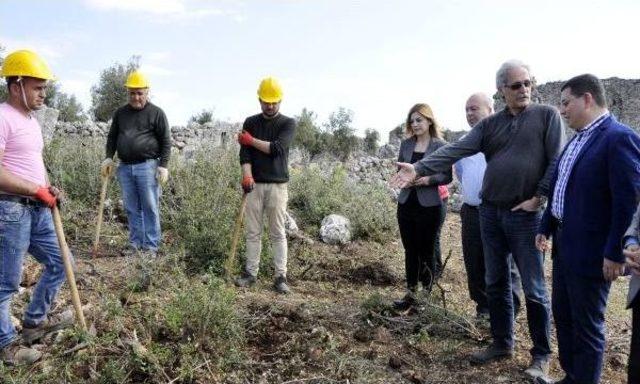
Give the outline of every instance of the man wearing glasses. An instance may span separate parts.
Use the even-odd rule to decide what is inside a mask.
[[[481,192],[480,220],[486,267],[486,283],[493,343],[471,355],[471,363],[481,364],[514,355],[514,313],[509,257],[510,252],[520,272],[525,296],[529,329],[533,345],[531,350],[532,362],[525,372],[532,377],[547,375],[550,352],[550,316],[549,299],[544,277],[543,254],[535,246],[535,237],[541,217],[541,207],[548,192],[553,164],[563,142],[563,131],[560,115],[554,107],[531,103],[532,79],[528,65],[515,60],[503,63],[496,75],[496,86],[506,103],[506,108],[481,121],[463,138],[442,148],[414,165],[398,162],[399,171],[391,180],[391,185],[403,187],[417,177],[442,172],[459,159],[483,152],[488,162]]]
[[[640,189],[640,137],[630,128],[617,122],[607,109],[607,102],[604,87],[598,78],[587,73],[570,79],[561,88],[561,112],[567,123],[576,133],[559,157],[550,188],[549,202],[535,243],[540,250],[547,250],[549,235],[553,236],[553,284],[552,305],[557,335],[560,364],[566,375],[558,384],[580,383],[595,384],[600,382],[605,344],[605,312],[611,282],[623,273],[625,260],[621,240],[635,211],[637,194]],[[551,382],[538,378],[537,383]]]
[[[104,178],[112,174],[114,157],[116,151],[120,160],[117,172],[118,179],[120,183],[129,226],[129,248],[123,253],[130,255],[139,252],[150,257],[155,257],[161,240],[159,206],[160,184],[167,182],[169,174],[167,167],[171,149],[170,128],[165,114],[162,109],[148,101],[149,82],[141,72],[136,70],[128,76],[125,86],[129,92],[129,103],[119,108],[114,114],[106,145],[106,158],[101,165],[101,173]]]

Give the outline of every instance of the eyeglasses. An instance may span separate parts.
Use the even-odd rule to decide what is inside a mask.
[[[532,84],[533,83],[529,80],[527,80],[520,82],[516,82],[505,86],[515,91],[518,90],[523,86],[526,88],[531,88]]]

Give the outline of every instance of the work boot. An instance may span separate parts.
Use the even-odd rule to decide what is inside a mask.
[[[121,256],[130,258],[131,257],[139,256],[140,250],[130,245],[125,248],[121,250]]]
[[[548,375],[549,369],[549,361],[544,358],[534,358],[531,364],[525,371],[526,374],[533,379],[540,377],[544,378]]]
[[[13,366],[28,365],[32,364],[37,361],[42,357],[42,353],[34,349],[22,346],[16,340],[5,347],[0,351],[0,360],[5,364]]]
[[[24,344],[29,345],[38,340],[47,334],[53,332],[58,331],[71,326],[74,324],[74,314],[70,309],[61,313],[52,316],[46,319],[36,326],[31,326],[23,321],[22,340]]]
[[[286,294],[290,293],[290,289],[287,284],[287,281],[286,276],[278,276],[275,280],[274,284],[274,288],[277,292],[282,294]]]
[[[254,285],[256,281],[256,277],[252,275],[245,271],[240,277],[236,278],[234,282],[237,287],[241,287],[246,288],[250,287]]]
[[[405,311],[407,310],[416,304],[417,300],[416,299],[416,295],[415,291],[411,290],[409,290],[403,298],[399,300],[394,300],[393,304],[393,308],[398,311]]]
[[[475,352],[471,355],[470,360],[471,364],[476,365],[484,364],[492,361],[501,359],[506,358],[511,358],[513,355],[513,349],[499,347],[492,343],[487,347],[481,350]]]
[[[140,252],[140,256],[143,258],[153,260],[157,258],[157,250],[149,249],[145,249],[141,251]]]

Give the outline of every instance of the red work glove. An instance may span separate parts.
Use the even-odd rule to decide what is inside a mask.
[[[244,176],[241,183],[244,193],[249,193],[254,189],[255,183],[255,182],[252,176]]]
[[[52,208],[56,206],[57,200],[56,196],[50,191],[49,187],[44,186],[40,186],[34,195],[35,198],[41,201],[50,208]]]
[[[243,130],[238,136],[238,141],[241,145],[245,145],[248,146],[252,145],[254,139],[252,135],[249,133]]]

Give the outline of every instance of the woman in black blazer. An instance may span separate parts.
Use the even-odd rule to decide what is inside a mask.
[[[417,178],[411,186],[402,189],[398,196],[398,203],[397,216],[402,241],[405,251],[405,268],[408,292],[402,299],[394,301],[394,307],[399,310],[406,310],[415,304],[418,285],[419,280],[424,290],[430,292],[433,284],[436,261],[434,254],[436,238],[442,215],[441,207],[443,203],[438,192],[438,186],[449,184],[452,180],[452,174],[450,169],[449,172]],[[426,104],[416,104],[408,111],[405,128],[407,138],[401,142],[398,161],[414,163],[434,152],[446,143],[441,137],[440,128],[435,119],[431,108]]]

